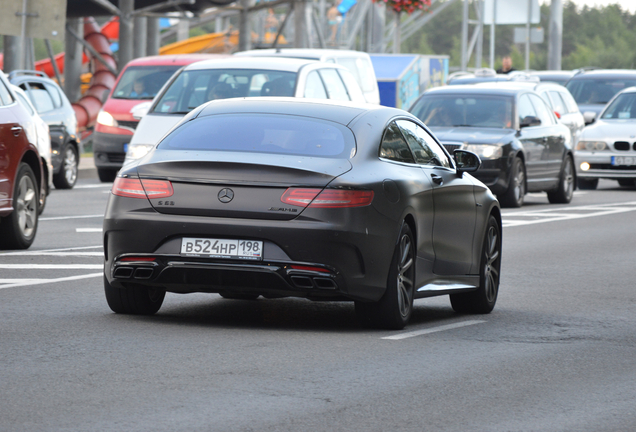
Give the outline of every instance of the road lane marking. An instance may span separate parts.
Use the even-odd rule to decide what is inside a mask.
[[[0,279],[0,284],[6,284],[21,283],[36,282],[45,279],[39,278],[40,279],[27,278],[24,278],[20,279]]]
[[[50,253],[73,251],[79,250],[104,248],[101,244],[96,246],[86,246],[80,247],[60,248],[56,249],[36,250],[25,251],[7,252],[0,252],[0,256],[20,256],[47,255]],[[73,254],[79,253],[81,252],[73,252]]]
[[[0,269],[30,269],[34,270],[47,269],[57,270],[78,269],[102,269],[104,264],[0,264]]]
[[[578,206],[560,207],[556,209],[547,209],[523,211],[502,212],[502,223],[503,227],[510,227],[537,224],[557,221],[561,221],[611,215],[629,212],[636,211],[636,202],[629,202],[592,205]]]
[[[107,188],[112,189],[113,184],[87,184],[85,185],[77,185],[73,187],[76,189],[82,189],[87,188],[85,189],[94,188]]]
[[[76,232],[79,233],[91,233],[96,232],[101,233],[103,230],[103,228],[99,227],[101,228],[76,228]]]
[[[103,257],[105,253],[101,252],[42,252],[38,253],[12,252],[0,254],[0,257],[5,256],[49,256],[72,257]]]
[[[65,216],[55,217],[43,218],[39,218],[39,221],[43,221],[62,220],[74,219],[93,218],[103,218],[105,214],[99,214],[97,215],[83,215]]]
[[[70,281],[99,277],[103,276],[102,272],[94,273],[82,275],[66,277],[59,278],[53,279],[44,279],[33,282],[26,282],[16,283],[5,285],[0,286],[0,290],[10,288],[25,286],[29,286]]]
[[[389,340],[399,340],[443,331],[469,326],[487,322],[484,320],[468,320],[464,321],[446,325],[419,330],[385,337],[380,338],[382,339]]]

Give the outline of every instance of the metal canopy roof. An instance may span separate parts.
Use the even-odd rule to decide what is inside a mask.
[[[189,11],[196,14],[208,8],[228,5],[236,0],[194,0],[191,5],[187,1],[164,0],[135,0],[135,11],[153,6],[158,7],[152,9],[152,14],[161,14],[171,12],[176,12]],[[106,7],[99,4],[108,2],[119,9],[119,0],[67,0],[67,17],[72,18],[88,16],[110,16],[114,15],[113,11]]]

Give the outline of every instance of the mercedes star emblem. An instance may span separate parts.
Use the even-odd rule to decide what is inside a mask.
[[[223,203],[228,203],[233,200],[234,194],[234,193],[232,189],[228,188],[224,188],[219,191],[218,196],[219,201]]]

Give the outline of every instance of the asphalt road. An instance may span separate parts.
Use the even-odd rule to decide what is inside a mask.
[[[492,314],[480,316],[455,315],[446,296],[417,301],[412,322],[403,332],[367,330],[356,324],[352,303],[315,303],[298,299],[235,301],[208,294],[168,295],[160,312],[152,317],[121,316],[110,312],[103,295],[101,275],[101,219],[110,189],[93,178],[81,178],[73,191],[53,191],[41,220],[35,244],[25,252],[0,251],[0,431],[536,431],[636,431],[636,326],[634,285],[636,192],[602,180],[598,191],[577,192],[571,205],[549,205],[545,194],[530,195],[523,209],[505,210],[502,279],[498,304]]]

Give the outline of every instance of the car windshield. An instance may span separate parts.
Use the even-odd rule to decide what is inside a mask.
[[[469,127],[512,128],[512,98],[482,95],[428,95],[420,99],[411,110],[412,113],[430,127],[457,127],[462,126]]]
[[[226,114],[199,117],[180,126],[162,140],[157,148],[167,150],[190,150],[248,152],[332,158],[350,158],[355,152],[355,142],[352,132],[345,127],[328,121],[311,118],[288,115],[250,114]]]
[[[143,99],[150,100],[154,98],[161,88],[168,80],[181,66],[131,66],[126,69],[120,79],[113,93],[113,98],[120,99]]]
[[[603,119],[636,119],[636,93],[623,93],[616,98],[604,111],[601,117]]]
[[[566,86],[578,104],[606,104],[615,94],[624,89],[636,85],[636,78],[634,79],[577,79],[569,81]]]
[[[199,70],[183,71],[171,84],[153,108],[152,112],[161,113],[183,114],[210,100],[240,97],[259,96],[294,96],[297,74],[293,72],[251,69],[209,69]]]

